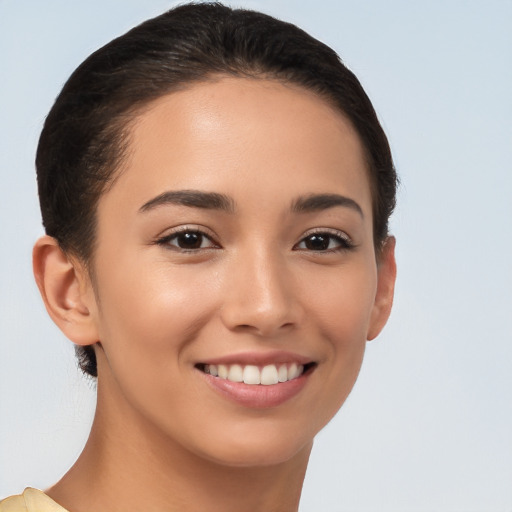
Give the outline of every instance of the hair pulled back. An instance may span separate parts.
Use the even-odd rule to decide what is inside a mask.
[[[64,86],[46,119],[37,150],[36,163],[39,195],[44,228],[47,234],[55,238],[62,249],[90,265],[94,255],[97,204],[100,197],[113,183],[121,170],[129,143],[130,127],[138,112],[150,102],[164,95],[222,75],[273,79],[301,86],[321,96],[348,118],[360,136],[366,155],[372,192],[374,240],[377,250],[388,234],[388,219],[394,209],[397,179],[388,142],[370,101],[354,74],[345,67],[335,52],[297,27],[264,14],[242,9],[232,9],[217,3],[184,4],[143,23],[94,52],[74,72]],[[84,372],[92,376],[98,375],[94,347],[77,347],[79,365]]]

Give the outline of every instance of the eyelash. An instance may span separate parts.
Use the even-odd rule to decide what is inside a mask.
[[[344,233],[338,230],[322,229],[309,232],[292,248],[296,251],[303,251],[321,253],[332,253],[353,250],[355,246],[351,239]],[[155,244],[168,247],[181,252],[190,253],[194,253],[201,250],[214,249],[220,248],[219,244],[216,243],[211,235],[195,227],[184,226],[167,235],[156,240]],[[198,237],[199,247],[187,248],[169,243],[173,240],[177,240],[181,236],[189,236],[191,235]],[[303,244],[307,244],[308,238],[311,243],[313,237],[318,237],[317,243],[327,240],[327,247],[316,249],[306,247],[299,247]],[[209,241],[210,245],[206,247],[202,247],[205,239]],[[329,247],[334,240],[336,247]]]
[[[160,238],[154,242],[158,245],[165,246],[174,250],[187,253],[193,253],[200,250],[213,249],[218,249],[220,246],[214,241],[212,236],[202,230],[195,227],[183,226],[185,227],[179,228],[171,233]],[[179,247],[178,245],[174,245],[170,243],[173,239],[177,239],[181,236],[185,236],[188,235],[196,235],[200,240],[200,244],[201,246],[205,239],[209,241],[211,245],[207,247],[197,247],[191,248]]]
[[[303,251],[322,253],[333,253],[354,250],[355,245],[347,234],[341,231],[323,228],[311,231],[305,234],[298,244],[294,245],[294,250]],[[306,247],[300,247],[300,245],[306,243],[307,239],[311,239],[314,237],[323,238],[327,238],[328,246],[330,246],[332,241],[336,243],[335,247],[328,247],[324,249],[309,249]]]

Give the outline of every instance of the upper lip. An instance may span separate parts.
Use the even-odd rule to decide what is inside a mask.
[[[199,362],[200,364],[217,365],[222,364],[227,365],[236,364],[262,366],[273,364],[295,363],[304,365],[309,363],[316,362],[312,358],[291,352],[283,351],[270,351],[265,352],[243,352],[205,359]]]

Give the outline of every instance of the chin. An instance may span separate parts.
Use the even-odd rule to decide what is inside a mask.
[[[216,464],[237,468],[252,468],[272,466],[276,466],[287,462],[294,458],[309,457],[313,442],[310,440],[306,444],[298,446],[287,446],[285,442],[277,446],[270,443],[266,443],[259,445],[252,443],[248,443],[232,446],[225,446],[221,453],[210,454],[209,459]]]
[[[308,457],[312,447],[314,432],[306,431],[301,434],[300,429],[290,432],[291,428],[283,428],[283,425],[275,425],[271,428],[256,421],[252,428],[224,429],[224,436],[208,436],[207,443],[195,450],[196,454],[217,464],[234,467],[259,467],[277,465],[284,463],[296,457]]]

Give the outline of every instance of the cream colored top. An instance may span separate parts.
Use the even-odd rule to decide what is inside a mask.
[[[33,488],[26,488],[22,494],[9,497],[1,501],[0,502],[0,512],[67,512],[66,510],[41,491]]]

